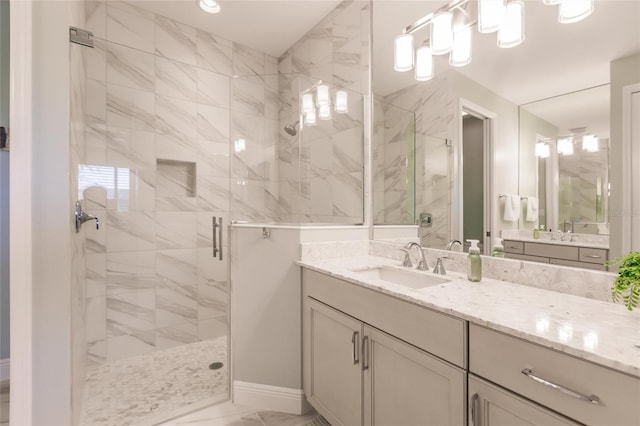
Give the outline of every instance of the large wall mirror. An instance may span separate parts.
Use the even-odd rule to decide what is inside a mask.
[[[640,1],[595,0],[592,14],[579,22],[565,24],[558,22],[559,7],[544,4],[542,0],[524,2],[524,42],[509,48],[498,47],[496,33],[478,33],[477,24],[472,25],[471,62],[464,66],[451,66],[449,54],[433,56],[433,77],[423,81],[416,81],[415,68],[401,73],[394,69],[394,40],[413,26],[419,26],[421,18],[447,7],[447,1],[373,1],[373,11],[374,175],[374,239],[419,239],[424,246],[443,249],[450,240],[479,239],[485,254],[489,254],[495,237],[533,239],[533,228],[540,230],[539,243],[548,240],[578,242],[605,247],[609,246],[610,164],[615,162],[610,150],[610,97],[612,81],[611,64],[633,55],[640,55]],[[477,22],[477,0],[468,0],[454,10],[454,22]],[[430,24],[412,32],[414,48],[432,44]],[[565,140],[569,140],[574,154],[568,154]],[[562,235],[559,231],[572,231],[576,236]],[[597,136],[597,150],[592,146]]]

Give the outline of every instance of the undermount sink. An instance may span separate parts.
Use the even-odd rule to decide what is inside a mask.
[[[450,280],[427,274],[408,270],[403,270],[382,266],[377,266],[351,270],[362,277],[372,279],[385,281],[411,288],[417,289],[440,284],[449,282]]]

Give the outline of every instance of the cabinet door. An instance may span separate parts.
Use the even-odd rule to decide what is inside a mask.
[[[528,425],[549,426],[570,425],[575,426],[580,424],[522,398],[513,393],[493,385],[470,374],[469,379],[469,426],[511,426]]]
[[[311,298],[306,298],[304,302],[303,349],[304,390],[308,401],[334,426],[344,425],[349,426],[362,426],[362,373],[360,361],[360,345],[362,333],[362,323]]]
[[[364,395],[365,424],[382,426],[397,425],[409,426],[450,425],[464,425],[466,400],[465,391],[466,373],[462,370],[444,362],[417,348],[378,330],[365,325],[363,343]]]

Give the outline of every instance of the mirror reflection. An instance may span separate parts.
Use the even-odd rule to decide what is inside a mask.
[[[450,240],[479,239],[483,254],[490,254],[496,237],[530,239],[544,244],[552,240],[565,243],[581,242],[609,247],[609,213],[613,207],[609,194],[617,189],[611,183],[609,164],[617,162],[610,153],[609,98],[613,86],[611,68],[628,62],[620,59],[640,55],[639,1],[594,1],[594,12],[581,21],[570,24],[559,23],[558,8],[536,1],[525,2],[524,19],[525,39],[512,48],[498,48],[496,33],[479,33],[477,29],[477,1],[464,2],[462,18],[454,15],[454,20],[466,19],[472,23],[471,63],[464,66],[451,66],[450,55],[433,55],[433,78],[417,82],[415,66],[411,71],[399,72],[394,69],[394,39],[418,25],[420,19],[445,7],[447,2],[425,1],[376,1],[373,5],[373,77],[375,134],[374,141],[374,237],[378,239],[412,238],[431,248],[444,248]],[[429,24],[412,32],[414,49],[431,43],[432,33]],[[590,144],[597,137],[598,151],[583,148],[585,135]],[[473,122],[478,123],[475,141],[466,127]],[[563,136],[570,138],[573,155],[566,154]],[[545,143],[549,148],[549,156],[543,159],[538,151]],[[414,147],[406,142],[412,139],[407,121],[414,125]],[[413,185],[408,172],[412,158],[415,162]],[[395,109],[405,111],[405,123]]]

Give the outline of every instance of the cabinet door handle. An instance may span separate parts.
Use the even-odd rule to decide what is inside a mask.
[[[359,364],[358,348],[359,344],[358,345],[359,337],[359,333],[358,331],[354,331],[352,337],[352,356],[353,364]]]
[[[480,426],[477,416],[479,414],[479,410],[477,409],[477,405],[479,398],[478,394],[477,393],[472,396],[471,401],[471,419],[473,426]]]
[[[572,390],[560,385],[551,382],[538,376],[534,375],[532,370],[526,368],[522,370],[522,374],[533,380],[538,383],[551,388],[564,394],[572,397],[578,399],[595,404],[599,404],[599,399],[596,395],[587,396],[578,392]]]
[[[363,359],[362,368],[363,370],[367,370],[369,367],[369,351],[368,344],[369,338],[368,336],[364,336],[362,342],[362,361]]]

